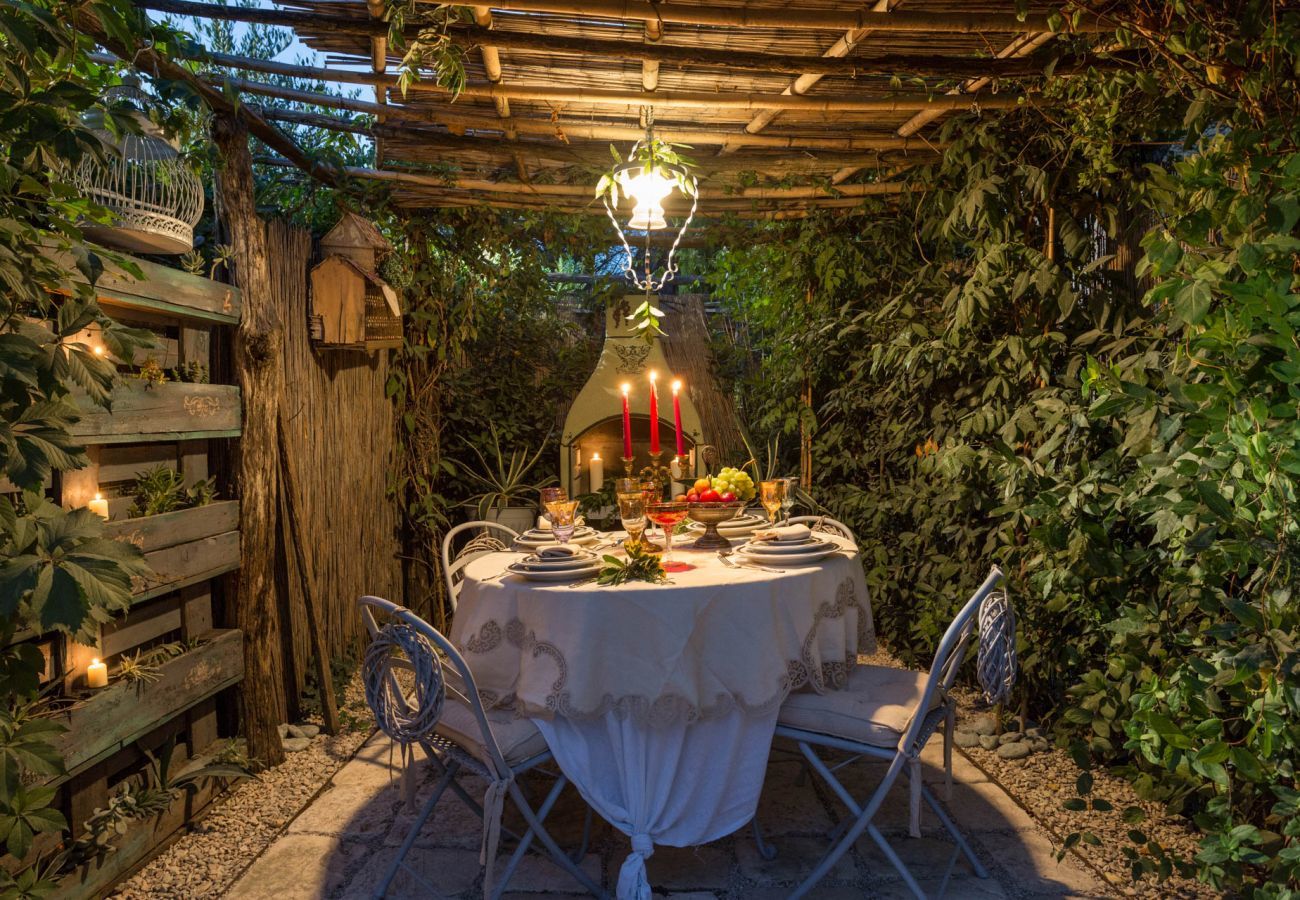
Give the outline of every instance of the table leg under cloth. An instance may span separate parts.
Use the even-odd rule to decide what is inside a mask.
[[[654,845],[691,846],[719,839],[747,825],[755,816],[777,719],[777,712],[754,715],[737,710],[708,720],[657,725],[639,723],[630,717],[609,713],[593,720],[572,720],[561,717],[534,720],[562,770],[594,810],[631,838],[632,851],[621,866],[617,887],[617,900],[652,900],[644,861],[653,854]]]

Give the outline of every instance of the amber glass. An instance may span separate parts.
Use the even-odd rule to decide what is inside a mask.
[[[786,481],[782,480],[761,481],[759,495],[761,503],[768,514],[770,524],[775,525],[777,513],[781,508],[786,496]]]
[[[687,517],[688,509],[687,502],[675,502],[655,503],[648,506],[648,518],[660,526],[664,534],[665,548],[663,563],[671,561],[672,533],[676,526]]]

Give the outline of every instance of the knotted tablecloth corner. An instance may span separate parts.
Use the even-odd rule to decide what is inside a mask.
[[[631,851],[621,866],[616,891],[616,900],[651,900],[652,895],[647,875],[645,862],[654,852],[654,845],[649,836],[643,832],[631,835]]]

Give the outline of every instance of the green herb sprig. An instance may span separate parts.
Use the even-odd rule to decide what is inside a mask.
[[[597,583],[601,585],[615,585],[633,581],[642,581],[657,584],[667,584],[669,580],[658,556],[650,553],[638,547],[627,547],[628,559],[625,561],[613,555],[603,555],[604,565],[597,576]]]

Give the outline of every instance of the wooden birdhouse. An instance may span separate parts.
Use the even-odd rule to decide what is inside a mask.
[[[352,213],[345,213],[342,219],[321,241],[322,260],[311,270],[312,312],[310,319],[311,338],[322,348],[375,350],[400,346],[402,339],[401,309],[396,291],[376,273],[381,257],[392,249],[372,223]]]

